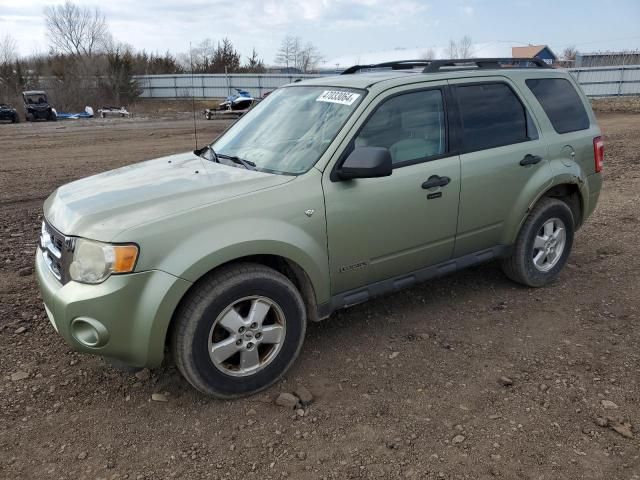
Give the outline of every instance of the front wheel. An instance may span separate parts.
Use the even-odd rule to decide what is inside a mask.
[[[304,304],[300,294],[288,278],[273,269],[257,264],[246,263],[224,267],[209,277],[204,279],[190,291],[177,311],[172,336],[172,350],[177,367],[190,384],[203,393],[220,398],[231,398],[253,394],[270,386],[283,376],[297,356],[303,343],[306,326],[306,316]]]
[[[555,280],[566,263],[572,247],[574,235],[574,218],[571,210],[565,202],[554,198],[545,197],[539,201],[530,213],[520,231],[510,256],[502,261],[502,269],[508,277],[514,281],[530,287],[540,287],[546,285]]]

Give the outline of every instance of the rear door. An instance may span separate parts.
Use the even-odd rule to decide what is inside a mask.
[[[537,184],[535,176],[551,178],[546,146],[539,134],[539,129],[515,86],[504,77],[488,77],[479,82],[477,78],[450,81],[458,117],[458,142],[461,152],[461,186],[458,228],[454,256],[457,257],[499,245],[504,242],[505,227],[522,195],[529,196],[528,189],[530,184]]]

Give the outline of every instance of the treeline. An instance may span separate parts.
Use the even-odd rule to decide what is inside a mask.
[[[20,92],[30,89],[46,89],[54,105],[60,110],[74,110],[83,109],[85,105],[99,106],[106,105],[126,105],[140,95],[141,89],[133,76],[149,74],[210,73],[264,73],[266,69],[264,61],[254,49],[248,57],[243,57],[235,48],[230,40],[224,37],[219,43],[207,38],[186,52],[176,55],[169,52],[161,54],[135,50],[132,46],[118,41],[110,34],[106,18],[99,9],[76,5],[68,0],[63,4],[45,7],[44,12],[49,50],[48,54],[37,54],[26,57],[19,57],[16,42],[8,35],[0,39],[0,102],[20,104]],[[304,49],[292,48],[288,60],[283,60],[283,65],[299,67],[306,72],[320,58],[314,46],[307,44]]]
[[[175,55],[169,52],[161,54],[135,50],[132,46],[117,41],[111,34],[105,17],[98,8],[91,8],[77,5],[68,0],[63,4],[45,7],[44,12],[49,50],[48,54],[37,54],[26,57],[19,57],[16,42],[8,35],[0,40],[0,102],[20,103],[20,92],[30,89],[46,89],[56,107],[62,110],[78,110],[87,105],[97,106],[108,105],[120,106],[128,104],[140,95],[141,89],[134,77],[138,75],[160,74],[199,73],[263,73],[267,71],[264,61],[254,48],[249,56],[243,58],[227,37],[217,42],[207,38],[191,48],[189,52]],[[315,71],[322,58],[315,46],[310,43],[303,43],[300,38],[287,36],[283,41],[274,62],[284,69],[305,73]]]

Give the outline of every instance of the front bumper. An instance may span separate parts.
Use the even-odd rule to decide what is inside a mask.
[[[180,300],[192,283],[158,270],[122,275],[113,275],[101,284],[89,285],[71,281],[64,285],[59,282],[48,268],[39,249],[36,253],[36,276],[47,314],[55,329],[74,350],[112,358],[136,367],[156,367],[162,362],[167,331],[172,315]]]

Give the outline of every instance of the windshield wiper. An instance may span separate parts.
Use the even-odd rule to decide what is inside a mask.
[[[237,156],[232,156],[224,154],[216,154],[215,153],[216,157],[227,159],[230,160],[235,163],[244,166],[246,169],[251,170],[256,170],[256,165],[255,163],[248,160],[243,159]]]
[[[217,163],[221,163],[219,159],[222,158],[230,160],[235,163],[241,165],[245,168],[249,170],[256,170],[256,164],[250,161],[240,158],[236,156],[232,156],[224,154],[217,154],[209,144],[199,149],[192,151],[195,155],[206,159],[207,160],[215,161]],[[207,151],[211,153],[211,158],[204,156]]]
[[[210,145],[205,145],[204,147],[197,149],[193,151],[194,155],[206,159],[206,160],[215,161],[216,163],[220,163],[219,159],[218,159],[217,155]],[[207,152],[211,152],[211,159],[209,156],[205,156],[206,151]]]

